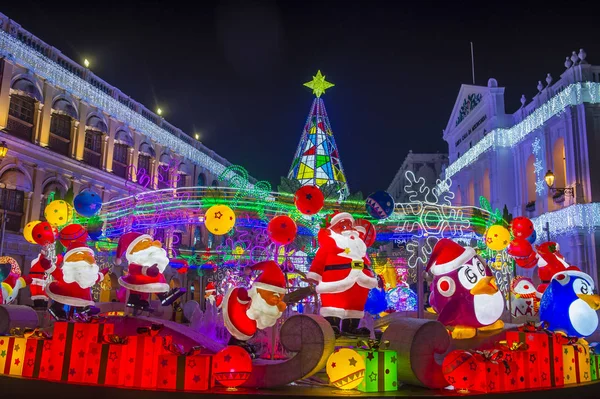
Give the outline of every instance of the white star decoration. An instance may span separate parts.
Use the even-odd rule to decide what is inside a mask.
[[[533,153],[537,155],[540,151],[541,150],[540,139],[536,137],[532,144],[532,147]]]

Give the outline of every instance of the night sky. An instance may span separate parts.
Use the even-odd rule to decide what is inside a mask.
[[[564,57],[584,47],[592,64],[600,59],[597,13],[585,2],[570,1],[554,8],[549,2],[526,6],[495,3],[380,1],[309,1],[255,2],[249,1],[197,2],[193,10],[182,2],[67,2],[45,1],[38,5],[25,2],[4,2],[0,11],[80,64],[87,57],[95,74],[153,110],[160,105],[167,120],[190,134],[200,133],[205,144],[233,163],[242,165],[258,180],[269,180],[274,186],[288,173],[312,99],[311,90],[303,86],[319,69],[335,86],[323,96],[352,193],[361,190],[365,195],[377,189],[386,189],[410,148],[415,152],[448,152],[442,136],[461,84],[471,82],[470,40],[474,42],[476,83],[485,86],[489,77],[497,78],[499,85],[506,88],[506,110],[512,113],[520,106],[521,93],[529,99],[535,94],[538,80],[544,80],[549,71],[556,81],[564,70]]]

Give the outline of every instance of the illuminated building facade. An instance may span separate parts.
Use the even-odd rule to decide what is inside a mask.
[[[387,190],[393,197],[396,203],[406,203],[410,202],[409,195],[405,192],[404,187],[408,183],[405,175],[407,171],[412,171],[417,179],[422,178],[425,180],[425,186],[431,188],[435,187],[437,181],[440,177],[444,169],[448,164],[448,154],[436,154],[414,153],[410,150]]]
[[[584,50],[567,57],[564,72],[555,82],[550,74],[536,85],[538,92],[530,102],[522,95],[520,108],[512,114],[505,112],[504,90],[495,79],[489,79],[487,86],[462,85],[443,136],[449,147],[449,165],[445,173],[454,181],[455,203],[462,205],[478,205],[480,195],[488,198],[493,208],[502,209],[505,205],[514,216],[525,215],[534,221],[538,244],[548,239],[547,225],[551,240],[559,242],[561,252],[569,263],[577,266],[598,280],[597,254],[599,249],[600,205],[600,159],[597,155],[600,131],[600,67],[588,64]],[[544,179],[550,170],[554,177],[554,184],[550,189]],[[532,271],[519,271],[527,276]]]
[[[76,196],[82,189],[91,189],[98,193],[105,202],[147,190],[191,186],[219,186],[218,176],[230,163],[161,117],[96,76],[88,69],[71,60],[55,48],[43,42],[4,15],[0,13],[0,142],[4,142],[9,151],[0,161],[0,212],[6,211],[5,233],[3,239],[3,252],[17,260],[23,271],[27,272],[31,260],[39,253],[40,247],[26,242],[22,235],[23,226],[31,220],[43,220],[44,208],[50,196],[64,196],[70,188]],[[150,232],[166,244],[171,243],[175,234],[183,247],[203,247],[207,241],[207,232],[203,229],[173,228]]]

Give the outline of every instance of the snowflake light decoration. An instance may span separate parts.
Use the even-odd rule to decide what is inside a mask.
[[[409,195],[410,204],[396,204],[405,216],[394,230],[395,234],[394,241],[402,240],[402,235],[412,235],[405,248],[409,251],[408,267],[415,268],[418,262],[426,263],[429,256],[438,240],[445,236],[461,236],[464,230],[470,227],[470,222],[459,207],[452,207],[451,202],[455,194],[450,190],[452,183],[451,179],[437,180],[435,187],[431,188],[427,187],[424,177],[417,178],[412,171],[406,171],[405,176],[407,183],[404,187],[404,191]]]
[[[542,176],[543,170],[543,164],[542,160],[543,158],[541,141],[539,137],[536,137],[532,144],[532,151],[535,157],[534,166],[534,172],[536,176],[536,180],[535,184],[536,188],[535,190],[537,195],[543,194],[545,187],[545,183]]]

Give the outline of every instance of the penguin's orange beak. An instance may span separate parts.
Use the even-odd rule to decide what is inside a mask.
[[[473,295],[481,295],[483,294],[492,295],[499,291],[496,284],[495,277],[489,276],[481,279],[469,292]]]
[[[600,295],[595,295],[577,294],[577,296],[585,302],[594,310],[599,310],[600,308]]]

